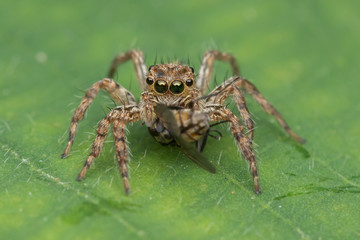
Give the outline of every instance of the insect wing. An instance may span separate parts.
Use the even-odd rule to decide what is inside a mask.
[[[173,114],[167,106],[163,104],[157,104],[155,107],[155,112],[161,121],[162,122],[164,123],[166,127],[174,138],[179,138],[181,134],[181,132],[176,120]]]
[[[181,147],[182,151],[195,163],[202,168],[210,172],[211,173],[216,173],[216,169],[214,165],[205,158],[202,154],[198,152],[194,146],[188,142],[187,142],[181,138],[180,139],[176,139]]]
[[[202,168],[212,173],[216,173],[216,169],[214,165],[210,162],[201,154],[197,150],[191,143],[184,140],[181,136],[181,131],[173,114],[167,106],[163,104],[156,104],[155,111],[157,115],[164,124],[176,141],[180,146],[182,151],[195,163]]]

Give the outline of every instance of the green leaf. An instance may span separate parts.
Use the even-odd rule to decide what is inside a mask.
[[[110,1],[102,3],[93,1],[1,1],[0,9],[0,239],[352,239],[359,239],[360,203],[360,124],[359,77],[360,25],[358,1],[217,1]],[[98,80],[104,78],[114,55],[132,48],[140,48],[146,56],[147,65],[153,64],[155,57],[159,60],[190,59],[190,64],[198,71],[200,64],[199,57],[205,50],[214,48],[231,53],[237,58],[244,76],[256,85],[261,92],[283,115],[295,132],[307,140],[305,145],[299,145],[286,134],[272,117],[263,112],[251,97],[247,96],[248,107],[256,120],[255,145],[262,195],[254,195],[252,179],[227,127],[217,126],[224,136],[220,141],[209,139],[203,154],[217,169],[217,174],[209,174],[188,159],[177,146],[160,146],[147,132],[146,127],[138,123],[128,126],[128,140],[132,155],[129,165],[131,192],[128,197],[124,192],[118,165],[114,155],[112,136],[108,137],[101,155],[95,162],[81,183],[75,179],[90,151],[97,124],[114,105],[107,95],[101,92],[80,124],[73,148],[68,158],[62,160],[60,156],[66,144],[68,128],[73,111],[79,104],[85,90]],[[141,93],[130,62],[120,67],[116,80],[138,97]],[[228,64],[216,62],[214,72],[218,83],[226,76],[231,76]]]

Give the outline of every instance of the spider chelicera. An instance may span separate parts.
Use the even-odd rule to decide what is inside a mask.
[[[243,156],[249,163],[254,183],[255,193],[261,193],[254,151],[252,145],[254,134],[254,123],[247,108],[243,92],[250,94],[267,113],[273,115],[286,132],[298,142],[305,143],[303,139],[293,132],[280,114],[262,95],[253,84],[241,76],[235,59],[232,55],[214,50],[206,52],[202,59],[202,64],[196,77],[193,68],[179,63],[174,63],[153,65],[148,68],[145,66],[143,54],[140,50],[131,50],[114,58],[107,78],[97,81],[87,92],[73,115],[70,127],[68,143],[61,158],[68,156],[73,143],[78,124],[100,89],[106,90],[119,105],[111,110],[99,124],[91,152],[76,180],[82,180],[95,158],[99,156],[111,124],[112,126],[116,153],[126,193],[130,191],[127,163],[129,157],[126,142],[125,125],[131,122],[142,121],[147,127],[150,133],[159,143],[166,144],[175,141],[189,158],[201,167],[215,174],[215,167],[200,153],[203,149],[210,131],[211,122],[219,123],[228,122],[237,145]],[[117,83],[112,79],[118,66],[129,60],[133,61],[138,82],[143,92],[138,103],[132,93]],[[214,59],[230,63],[234,75],[216,87],[209,93],[205,95],[211,79]],[[232,95],[242,121],[224,105],[224,101]],[[195,141],[195,146],[191,145]]]

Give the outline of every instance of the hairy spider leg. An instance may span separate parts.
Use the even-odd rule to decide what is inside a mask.
[[[113,78],[119,65],[131,59],[133,61],[134,65],[135,72],[140,86],[142,90],[146,89],[145,77],[146,79],[147,69],[144,61],[144,57],[143,54],[140,50],[131,50],[124,53],[122,53],[115,57],[112,62],[111,66],[109,70],[108,75],[109,78]]]
[[[241,90],[237,87],[236,83],[240,77],[239,76],[235,76],[230,78],[210,92],[208,96],[210,97],[206,99],[206,105],[217,104],[223,104],[226,99],[231,95],[232,95],[237,108],[241,116],[242,121],[247,129],[247,135],[251,142],[253,141],[254,131],[254,123],[252,119],[249,111],[246,105],[246,102],[243,94]]]
[[[102,89],[106,90],[114,100],[122,105],[132,105],[136,104],[136,100],[132,93],[111,79],[105,78],[93,84],[92,86],[86,93],[80,104],[74,113],[71,122],[70,126],[68,142],[66,147],[61,157],[63,158],[67,157],[73,144],[78,124],[82,119],[85,113],[96,96],[99,90]]]
[[[124,186],[125,192],[129,195],[130,189],[129,180],[127,166],[126,166],[128,159],[128,152],[126,142],[125,129],[125,125],[129,122],[134,122],[140,120],[140,111],[138,106],[133,106],[124,106],[118,107],[112,110],[100,123],[97,129],[97,134],[93,144],[92,150],[85,163],[77,178],[79,181],[83,179],[88,169],[89,169],[95,158],[99,156],[103,146],[105,140],[109,130],[109,126],[113,123],[113,134],[116,153]]]
[[[78,175],[77,180],[79,181],[83,179],[87,170],[89,169],[95,158],[99,156],[108,133],[109,129],[109,127],[115,118],[119,118],[119,114],[117,111],[111,110],[113,111],[109,112],[105,118],[101,120],[99,124],[97,129],[97,133],[94,141],[93,144],[91,152],[86,160],[82,169]]]
[[[214,105],[205,108],[209,115],[211,121],[228,121],[232,132],[238,147],[241,151],[241,152],[244,157],[249,163],[254,183],[254,190],[256,194],[260,194],[261,192],[255,156],[251,143],[250,139],[244,134],[244,130],[238,118],[226,107],[221,105],[215,106]]]
[[[213,64],[214,60],[218,60],[228,62],[231,66],[233,73],[233,75],[240,75],[239,67],[238,66],[235,57],[230,54],[229,54],[215,50],[211,50],[206,52],[203,56],[201,65],[196,83],[196,87],[198,88],[200,92],[200,96],[203,96],[207,90],[210,82],[213,70]]]
[[[281,115],[265,98],[251,82],[244,78],[239,78],[239,79],[236,84],[238,86],[245,90],[245,91],[251,95],[264,110],[267,113],[274,116],[275,118],[286,132],[294,139],[298,142],[302,144],[303,144],[307,141],[306,140],[302,138],[293,131],[289,126],[285,120]]]
[[[247,80],[239,76],[235,76],[230,78],[217,87],[212,91],[209,94],[210,97],[206,99],[206,105],[213,104],[222,104],[233,92],[234,96],[235,102],[240,113],[243,121],[248,129],[248,136],[251,141],[253,140],[253,121],[249,112],[246,106],[245,100],[241,93],[241,89],[243,89],[252,96],[263,109],[267,113],[274,116],[275,118],[286,132],[293,138],[300,143],[305,143],[305,140],[303,139],[294,132],[291,129],[279,112],[269,103],[257,89],[254,85]]]

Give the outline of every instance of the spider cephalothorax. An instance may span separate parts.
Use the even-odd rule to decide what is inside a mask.
[[[279,113],[260,93],[252,83],[241,77],[234,56],[217,51],[208,51],[203,55],[202,63],[196,79],[192,67],[177,63],[162,64],[150,66],[147,70],[144,62],[143,53],[137,50],[131,50],[118,56],[114,59],[107,77],[97,82],[86,92],[85,96],[74,114],[71,122],[68,143],[62,155],[63,159],[68,155],[73,143],[78,123],[83,117],[88,108],[100,89],[106,90],[117,103],[121,104],[111,110],[98,126],[97,133],[91,152],[78,176],[78,180],[82,179],[95,158],[99,156],[110,126],[113,125],[113,133],[116,152],[126,193],[129,193],[130,188],[127,169],[128,153],[125,134],[125,125],[130,122],[141,121],[145,123],[150,133],[159,143],[166,144],[175,141],[187,156],[197,164],[210,172],[215,173],[215,167],[199,153],[204,149],[207,137],[211,135],[211,126],[224,122],[228,122],[238,147],[245,158],[249,163],[254,183],[255,193],[261,193],[254,151],[252,147],[252,142],[254,135],[254,124],[245,102],[243,91],[249,93],[261,106],[267,113],[273,115],[288,134],[299,142],[304,143],[303,139],[293,132]],[[135,70],[139,84],[143,91],[139,103],[135,99],[134,95],[112,79],[118,65],[131,59],[134,63]],[[229,62],[235,75],[216,87],[206,96],[205,93],[211,79],[213,62],[215,59]],[[224,105],[224,101],[231,95],[241,116],[242,122]]]
[[[198,93],[195,87],[195,82],[194,69],[188,66],[180,64],[163,64],[159,65],[153,65],[149,67],[149,72],[146,78],[146,90],[156,96],[156,100],[158,103],[162,103],[166,105],[171,106],[186,107],[191,100],[193,100],[192,97]]]
[[[189,140],[189,136],[193,141],[196,141],[205,133],[209,126],[208,121],[208,116],[202,113],[186,110],[179,110],[189,108],[189,103],[193,101],[198,94],[198,91],[195,87],[195,77],[193,68],[185,65],[171,63],[173,64],[167,64],[153,65],[149,67],[149,72],[146,77],[146,89],[147,91],[142,94],[148,95],[149,101],[154,106],[161,104],[177,109],[176,113],[182,113],[180,114],[174,114],[178,122],[182,121],[181,125],[185,128],[192,122],[196,122],[197,126],[201,127],[201,131],[192,131],[191,136],[183,135]],[[164,125],[164,121],[162,121],[157,117],[155,113],[150,122],[146,121],[145,122],[151,135],[159,142],[163,144],[168,144],[174,140],[168,129]],[[194,126],[190,130],[196,130]]]

